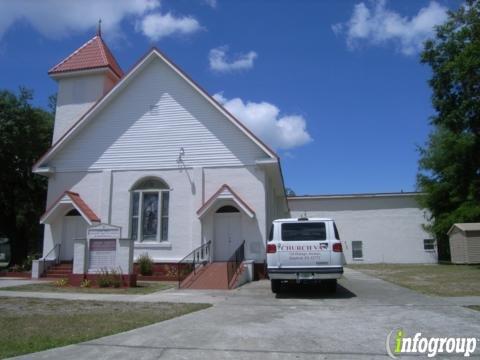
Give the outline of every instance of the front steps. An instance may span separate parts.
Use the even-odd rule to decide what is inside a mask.
[[[209,289],[226,290],[235,288],[237,284],[238,276],[245,270],[242,264],[228,285],[227,278],[227,262],[213,262],[197,270],[195,274],[192,273],[178,286],[183,289]]]
[[[71,262],[62,262],[62,263],[55,265],[54,265],[47,270],[45,274],[45,277],[50,278],[67,278],[72,274],[73,268],[73,263]]]

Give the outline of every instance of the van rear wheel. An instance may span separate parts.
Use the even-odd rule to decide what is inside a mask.
[[[271,291],[276,294],[277,293],[279,293],[281,289],[281,284],[280,280],[277,280],[271,279]]]
[[[325,286],[326,290],[330,293],[335,293],[337,289],[337,279],[331,279],[329,280],[325,280]]]

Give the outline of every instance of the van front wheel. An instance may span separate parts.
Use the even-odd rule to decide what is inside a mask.
[[[281,284],[280,280],[277,280],[271,279],[271,289],[274,294],[275,292],[275,294],[280,292]]]

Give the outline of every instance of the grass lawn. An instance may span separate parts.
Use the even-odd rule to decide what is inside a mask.
[[[112,294],[130,294],[135,295],[148,294],[174,287],[176,283],[161,282],[155,281],[157,282],[138,281],[136,287],[124,288],[114,288],[110,287],[106,288],[101,288],[95,287],[85,288],[69,286],[61,287],[55,286],[54,282],[47,282],[0,288],[0,290],[17,291],[53,292],[64,292],[87,293]]]
[[[480,265],[439,265],[435,264],[429,265],[407,264],[353,264],[348,267],[382,279],[429,295],[446,296],[480,296]]]
[[[4,358],[81,342],[125,331],[169,319],[209,307],[209,304],[140,303],[85,301],[74,301],[51,299],[14,298],[0,297],[0,358]]]

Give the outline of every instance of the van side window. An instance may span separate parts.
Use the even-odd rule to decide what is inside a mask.
[[[340,236],[337,228],[335,223],[333,223],[335,238],[335,239],[340,240]]]
[[[273,239],[273,233],[274,225],[272,224],[270,228],[269,237],[268,236],[268,241],[272,241]]]

